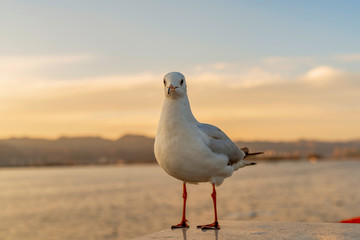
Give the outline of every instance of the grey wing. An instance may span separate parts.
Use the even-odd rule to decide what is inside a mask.
[[[208,124],[198,123],[198,128],[208,136],[210,141],[208,146],[213,152],[226,155],[229,159],[229,165],[231,165],[238,162],[244,158],[245,157],[245,153],[236,146],[227,135],[218,128],[212,125]]]

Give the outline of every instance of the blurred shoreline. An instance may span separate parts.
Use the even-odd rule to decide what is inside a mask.
[[[19,165],[4,166],[0,166],[0,170],[3,169],[12,169],[33,168],[52,168],[85,167],[124,167],[135,166],[133,167],[142,166],[153,166],[159,164],[156,162],[147,162],[149,163],[139,161],[134,163],[87,163],[69,164],[65,162],[56,164],[47,164]],[[339,161],[347,162],[351,162],[360,161],[360,158],[338,159],[333,158],[319,159],[313,160],[315,159],[308,159],[304,158],[300,159],[268,159],[254,158],[251,160],[260,164],[263,163],[275,164],[284,163],[294,163],[309,162],[313,164],[324,162],[341,162]]]
[[[152,164],[156,163],[155,157],[153,152],[154,138],[147,137],[140,135],[126,135],[116,140],[111,140],[98,137],[62,137],[54,140],[29,138],[13,138],[0,140],[0,167],[37,167],[44,166],[49,167],[53,166],[118,165],[145,164]],[[235,143],[240,147],[247,147],[253,152],[261,151],[265,153],[252,159],[255,161],[265,161],[269,162],[288,161],[308,161],[312,162],[333,160],[337,161],[348,160],[360,160],[360,140],[356,140],[344,142],[332,142],[305,140],[282,142],[270,141],[236,141]]]

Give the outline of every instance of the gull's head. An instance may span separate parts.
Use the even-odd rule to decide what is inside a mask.
[[[184,97],[186,94],[186,83],[184,75],[178,72],[171,72],[165,75],[163,80],[165,97],[174,99],[177,98]]]

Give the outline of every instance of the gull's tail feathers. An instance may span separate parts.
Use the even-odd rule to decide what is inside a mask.
[[[241,149],[245,154],[244,160],[247,156],[260,155],[258,154],[263,154],[263,152],[256,152],[250,153],[248,148],[246,146],[245,148],[241,148]],[[254,162],[252,162],[248,165],[253,165],[257,164]]]

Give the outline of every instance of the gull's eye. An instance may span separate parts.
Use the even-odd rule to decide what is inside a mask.
[[[180,83],[181,87],[182,86],[184,82],[183,78]]]
[[[163,82],[165,86],[166,84],[166,82],[164,78]]]

